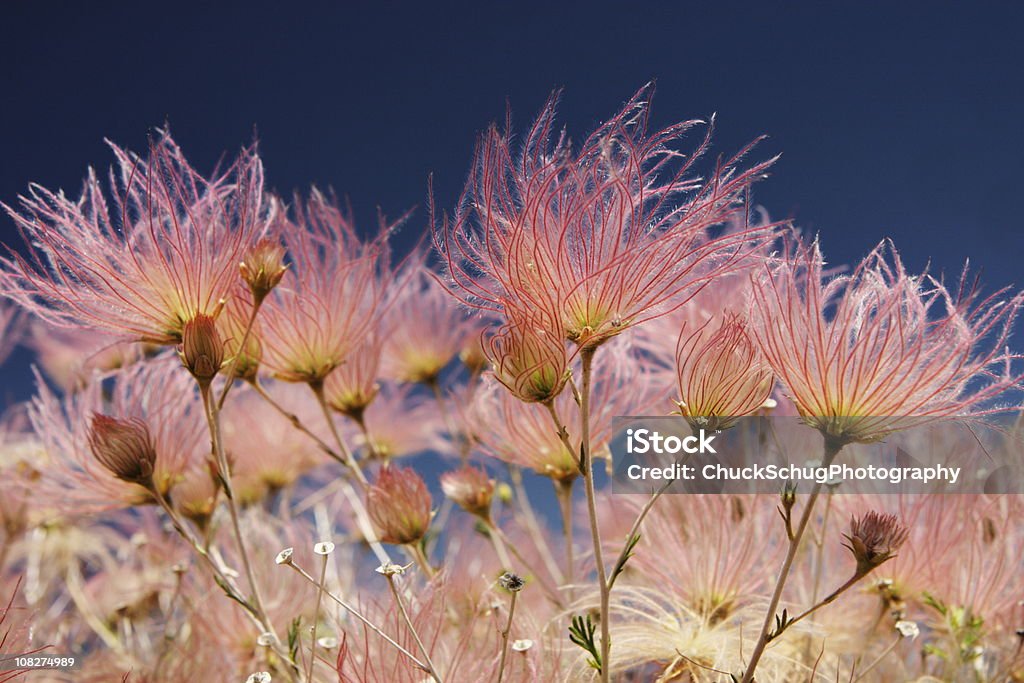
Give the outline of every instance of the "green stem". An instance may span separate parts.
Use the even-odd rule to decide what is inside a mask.
[[[768,642],[780,600],[801,540],[810,520],[813,509],[822,487],[822,483],[816,483],[812,490],[793,536],[790,541],[786,557],[779,572],[774,591],[763,622],[756,645],[742,679],[741,683],[751,683],[757,666]],[[844,444],[834,438],[826,437],[822,462],[823,467],[828,468]]]

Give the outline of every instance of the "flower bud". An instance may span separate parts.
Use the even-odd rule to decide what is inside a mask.
[[[539,325],[539,321],[525,318],[512,322],[499,333],[488,340],[488,355],[494,367],[494,376],[521,401],[545,403],[554,399],[562,390],[568,378],[568,355],[563,341],[559,336]]]
[[[181,347],[179,353],[183,363],[201,386],[209,385],[220,369],[224,359],[224,347],[216,326],[215,318],[202,314],[198,314],[184,326]]]
[[[908,530],[901,524],[896,516],[891,514],[880,514],[874,511],[870,511],[860,518],[853,518],[851,522],[850,533],[844,535],[848,542],[845,546],[851,551],[857,562],[857,574],[864,575],[893,557],[908,535]]]
[[[285,249],[279,242],[269,239],[262,239],[246,252],[239,266],[241,277],[248,286],[256,303],[260,303],[277,285],[281,280],[287,268],[284,263]]]
[[[367,495],[367,509],[382,542],[396,544],[407,544],[419,542],[428,530],[432,515],[431,508],[432,501],[425,483],[415,471],[409,468],[396,468],[388,466],[381,469],[376,483],[369,488]]]
[[[463,509],[469,513],[485,519],[489,517],[491,503],[495,490],[495,481],[489,478],[486,472],[480,469],[468,465],[440,476],[441,487],[445,495]]]
[[[681,331],[676,348],[676,366],[680,400],[676,402],[681,415],[694,427],[715,430],[725,429],[733,425],[739,417],[753,413],[763,408],[773,386],[773,374],[760,352],[747,334],[745,321],[738,316],[726,315],[717,329],[710,329],[710,321],[687,336],[685,328]]]
[[[122,420],[99,414],[93,414],[88,441],[93,454],[97,461],[119,479],[142,486],[150,490],[154,489],[153,476],[156,458],[156,452],[147,425],[141,420],[135,418]]]

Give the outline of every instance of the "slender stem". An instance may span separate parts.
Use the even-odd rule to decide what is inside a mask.
[[[405,546],[414,560],[422,569],[429,579],[433,579],[437,575],[437,570],[430,563],[419,542],[410,543]]]
[[[502,571],[512,571],[513,567],[503,534],[494,522],[489,517],[482,520],[487,528],[488,534],[502,567]]]
[[[515,610],[518,592],[512,592],[509,613],[505,628],[501,631],[502,643],[502,648],[497,679],[497,683],[502,683],[508,649],[508,641]]]
[[[553,555],[546,536],[541,529],[524,485],[520,468],[509,464],[509,473],[517,499],[520,504],[525,521],[525,525],[535,546],[543,561],[547,570],[557,583],[561,584],[565,582],[565,578]]]
[[[327,589],[322,582],[318,582],[309,574],[293,562],[288,565],[317,588],[323,590],[324,594],[361,622],[368,628],[377,634],[411,660],[420,669],[427,671],[427,667],[414,655],[370,621],[363,614]]]
[[[65,588],[72,601],[84,621],[100,638],[107,647],[123,657],[129,656],[118,635],[113,632],[95,612],[82,589],[82,577],[78,566],[66,570],[65,577]]]
[[[266,613],[258,585],[241,530],[237,506],[231,481],[230,469],[221,439],[219,415],[216,404],[212,398],[210,386],[207,384],[200,387],[208,422],[211,439],[219,475],[224,491],[234,533],[255,606],[263,620],[273,633],[272,627]]]
[[[315,661],[315,654],[317,643],[317,632],[320,609],[324,590],[328,560],[328,554],[323,554],[320,577],[318,584],[317,597],[311,628],[310,659],[307,677],[307,683],[312,683],[313,672]]]
[[[354,474],[364,491],[369,487],[369,483],[358,463],[352,456],[338,430],[324,393],[323,382],[310,382],[309,385],[317,400],[340,453],[338,460],[344,464]],[[390,563],[390,557],[377,538],[362,500],[358,494],[352,488],[347,480],[342,480],[342,489],[354,511],[357,522],[366,540],[382,563]]]
[[[811,492],[797,527],[790,542],[786,557],[779,572],[774,591],[765,616],[751,659],[740,683],[751,683],[758,663],[770,638],[771,630],[784,587],[804,533],[822,486],[822,483],[816,483]],[[828,468],[844,444],[837,440],[826,437],[822,462],[823,467]]]
[[[903,638],[903,635],[898,635],[896,639],[874,660],[853,679],[851,683],[856,683],[859,681],[871,671],[887,656],[894,650]]]
[[[854,585],[867,574],[857,573],[829,595],[788,622],[777,632],[772,637],[776,637],[791,626],[807,617],[821,608],[833,602],[844,592]]]
[[[236,376],[239,359],[244,352],[252,331],[257,316],[262,303],[262,299],[255,301],[238,349],[232,360],[226,375],[226,380],[220,396],[217,402],[217,407],[218,411],[222,409],[225,403],[228,394],[234,383]]]
[[[294,428],[311,438],[319,447],[323,451],[333,459],[345,465],[345,462],[340,455],[318,436],[303,424],[298,416],[292,413],[275,401],[273,398],[257,380],[253,380],[250,384],[260,397],[262,398],[281,415],[290,421]]]
[[[670,478],[661,488],[654,492],[642,508],[634,522],[626,538],[626,542],[616,561],[615,568],[620,569],[624,566],[634,545],[631,541],[638,533],[643,521],[658,499],[676,480]],[[619,574],[617,573],[610,577],[608,587],[610,593]]]
[[[405,623],[413,637],[429,669],[428,673],[439,683],[443,682],[431,660],[427,649],[424,645],[409,616],[401,597],[392,574],[384,574],[387,580],[397,606]]]
[[[308,383],[311,389],[316,397],[329,428],[335,441],[343,463],[352,471],[359,483],[365,487],[370,485],[359,465],[352,456],[339,432],[324,393],[323,381]]]
[[[814,579],[811,600],[812,604],[817,600],[822,576],[822,572],[824,560],[824,542],[827,531],[834,492],[831,488],[827,494],[820,532],[815,538],[816,554],[814,568],[815,566]]]
[[[572,603],[572,585],[574,581],[574,559],[573,516],[572,501],[574,480],[552,480],[554,485],[561,516],[566,558],[565,581],[568,586],[568,600]]]
[[[610,683],[610,588],[604,563],[601,537],[598,522],[592,452],[590,440],[590,401],[593,357],[596,349],[584,347],[580,352],[582,372],[580,399],[581,425],[581,463],[585,484],[589,522],[600,591],[601,671],[601,683]]]
[[[229,598],[245,607],[245,613],[262,632],[269,633],[273,636],[273,648],[278,655],[288,666],[289,677],[294,680],[298,671],[297,666],[291,659],[289,654],[281,648],[281,644],[266,615],[259,612],[238,590],[230,578],[211,556],[209,552],[188,529],[185,523],[178,514],[171,506],[164,496],[156,492],[152,492],[154,498],[169,517],[175,530],[193,549],[197,556],[201,558],[217,578],[216,582]]]

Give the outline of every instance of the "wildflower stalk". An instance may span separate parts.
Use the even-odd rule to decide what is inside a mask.
[[[544,534],[541,529],[524,485],[520,468],[509,464],[508,470],[516,498],[519,502],[522,513],[525,519],[525,525],[529,534],[549,573],[560,584],[565,583],[565,576],[555,560],[551,549]]]
[[[274,399],[259,382],[257,378],[250,382],[250,384],[260,397],[292,424],[293,427],[313,440],[322,451],[333,459],[343,464],[346,464],[340,455],[324,441],[307,427],[302,422],[298,416],[288,410]]]
[[[561,481],[554,481],[555,489],[562,519],[564,539],[566,546],[566,565],[565,582],[571,585],[574,579],[573,531],[572,508],[572,490],[573,480],[567,482]],[[554,406],[554,401],[546,401],[545,405],[555,425],[557,434],[573,459],[578,457],[570,440],[566,429]]]
[[[505,627],[501,632],[502,644],[502,648],[497,679],[497,683],[502,683],[507,656],[509,635],[513,621],[516,605],[518,592],[512,592],[508,618]]]
[[[192,548],[196,555],[204,561],[214,574],[215,581],[228,598],[236,602],[245,608],[245,612],[261,632],[270,633],[273,637],[272,647],[277,655],[287,664],[287,670],[291,679],[296,680],[298,669],[288,653],[281,648],[280,641],[275,632],[269,619],[242,595],[218,563],[214,561],[206,547],[189,531],[185,523],[163,495],[153,491],[153,497],[169,517],[175,530]]]
[[[430,658],[429,653],[422,641],[409,616],[394,579],[394,572],[385,571],[384,573],[397,606],[404,621],[415,641],[419,650],[422,654],[428,668],[428,673],[439,683],[443,683],[437,671]]]
[[[231,361],[226,374],[226,379],[219,398],[217,402],[217,411],[222,410],[228,395],[234,383],[236,377],[239,360],[245,350],[253,329],[260,307],[262,303],[262,299],[258,299],[254,302],[252,311],[248,319],[247,324],[237,351]]]
[[[616,561],[615,568],[609,580],[608,590],[610,592],[630,557],[636,544],[639,540],[639,530],[645,518],[661,495],[674,483],[675,479],[670,479],[659,489],[652,494],[639,513],[626,537],[626,542]]]
[[[316,397],[340,453],[340,461],[348,467],[362,486],[367,487],[369,483],[359,465],[352,456],[350,451],[345,444],[333,419],[330,408],[325,396],[322,381],[308,382],[311,389]]]
[[[610,587],[603,558],[602,544],[598,522],[594,476],[590,438],[590,401],[593,359],[596,349],[592,347],[585,347],[580,351],[581,365],[581,401],[580,405],[581,417],[581,469],[584,478],[589,520],[600,593],[600,608],[601,650],[600,671],[602,683],[610,682],[610,626],[609,622],[610,606]]]
[[[573,518],[572,511],[573,480],[566,481],[553,481],[562,521],[566,559],[565,582],[570,586],[574,580]],[[568,600],[572,602],[572,591],[571,586],[568,595]]]
[[[288,561],[288,565],[330,599],[344,609],[350,614],[412,661],[416,666],[424,671],[428,671],[428,667],[418,658],[367,618],[361,612],[327,589],[323,581],[318,582],[314,577],[292,561]]]
[[[823,484],[816,482],[807,501],[797,527],[791,537],[786,557],[780,569],[773,594],[751,658],[740,683],[751,683],[757,666],[771,636],[771,632],[782,593],[802,538],[810,520],[813,509]],[[843,441],[826,436],[822,461],[822,467],[829,467],[844,445]]]
[[[369,483],[358,464],[345,444],[335,424],[323,390],[323,381],[308,383],[315,395],[338,448],[338,453],[328,447],[304,427],[301,427],[297,417],[292,420],[293,425],[311,436],[334,458],[352,471],[363,488],[367,488]],[[340,487],[353,509],[358,526],[377,557],[383,563],[390,563],[390,556],[377,539],[362,499],[347,480],[343,480]]]
[[[324,589],[329,553],[323,553],[322,558],[320,578],[317,584],[317,598],[311,628],[310,659],[307,676],[307,683],[312,683],[316,655],[315,654],[317,643],[317,630],[320,611]]]
[[[423,549],[421,542],[417,542],[406,544],[405,546],[412,558],[420,567],[429,579],[433,579],[437,574],[437,570],[432,566]]]
[[[852,679],[851,683],[856,683],[864,678],[869,673],[873,670],[895,649],[904,636],[900,635],[897,635],[896,639],[867,666],[857,674],[855,678]]]
[[[513,567],[504,535],[498,526],[491,520],[491,519],[487,518],[482,521],[487,528],[488,534],[494,547],[503,571],[511,571]]]
[[[255,607],[263,621],[267,624],[269,632],[274,633],[266,612],[262,598],[242,532],[228,463],[221,438],[219,412],[209,384],[200,383],[201,394],[206,414],[220,481],[224,491],[234,533]]]

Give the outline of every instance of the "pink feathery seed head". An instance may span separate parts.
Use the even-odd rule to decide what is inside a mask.
[[[286,252],[284,247],[277,239],[269,238],[263,238],[246,251],[239,266],[240,275],[252,294],[253,300],[257,303],[261,303],[272,290],[280,283],[288,266],[284,261]]]
[[[384,304],[390,272],[388,236],[394,226],[382,222],[378,236],[366,242],[360,240],[351,221],[333,199],[314,189],[307,200],[296,199],[293,209],[294,219],[289,219],[282,210],[278,212],[278,230],[292,259],[292,266],[268,298],[261,312],[263,327],[264,365],[281,380],[319,384],[347,357],[377,325]]]
[[[93,415],[88,439],[91,450],[95,458],[117,478],[127,482],[137,484],[147,489],[153,489],[153,474],[157,457],[148,426],[139,418],[119,419],[97,413]]]
[[[182,343],[179,349],[179,355],[184,365],[201,386],[207,387],[218,373],[224,361],[224,344],[218,331],[216,321],[213,317],[198,313],[194,318],[186,323],[183,329]]]
[[[717,165],[707,180],[695,175],[695,164],[710,145],[710,130],[691,152],[678,150],[678,142],[700,121],[686,121],[652,133],[647,126],[648,100],[654,88],[646,86],[576,148],[555,127],[556,96],[552,96],[526,136],[520,151],[513,150],[513,133],[492,127],[480,140],[469,181],[454,217],[432,218],[435,244],[445,263],[450,291],[468,305],[502,314],[510,307],[549,311],[561,328],[561,335],[582,347],[598,345],[627,329],[682,305],[708,282],[742,264],[747,254],[774,235],[774,225],[760,225],[715,236],[710,232],[746,212],[745,199],[749,186],[763,175],[772,161],[741,168],[737,165],[752,145]]]
[[[881,514],[872,510],[859,518],[855,517],[851,519],[850,532],[844,535],[848,544],[844,544],[856,558],[858,574],[865,574],[892,558],[908,537],[908,531],[894,514]]]
[[[925,274],[909,276],[891,242],[882,242],[850,274],[827,276],[817,240],[809,245],[791,244],[753,280],[750,332],[805,421],[838,443],[877,441],[890,433],[939,418],[967,419],[1021,407],[993,405],[994,400],[1020,387],[1024,375],[1015,366],[1022,357],[1005,347],[1016,315],[1024,303],[1024,293],[1001,299],[1006,289],[981,300],[965,269],[958,288],[951,292],[941,282]]]
[[[517,398],[522,401],[546,403],[552,400],[562,391],[569,377],[569,354],[564,341],[558,331],[546,326],[544,318],[524,312],[516,312],[513,318],[495,334],[486,340],[486,354],[492,365],[494,376]]]
[[[366,407],[361,417],[368,435],[352,425],[352,440],[364,451],[364,457],[376,458],[386,461],[424,452],[448,453],[452,444],[444,437],[447,433],[446,421],[434,396],[415,391],[414,385],[389,383],[384,383],[370,405]],[[403,419],[396,419],[395,415],[401,415]]]
[[[458,353],[473,330],[472,323],[465,311],[449,296],[425,263],[426,254],[415,255],[396,277],[396,293],[388,308],[383,325],[386,332],[383,341],[382,374],[386,378],[407,382],[430,383],[435,381],[441,372]]]
[[[55,327],[40,320],[34,320],[30,326],[26,346],[35,352],[36,360],[47,377],[65,391],[73,391],[82,387],[90,381],[94,373],[105,373],[132,364],[144,356],[145,345],[132,342],[119,341],[106,332],[80,328],[65,328]]]
[[[489,477],[485,470],[469,465],[465,465],[459,469],[447,472],[441,476],[440,483],[444,494],[463,509],[471,514],[487,519],[490,514],[490,508],[495,489],[495,480]]]
[[[142,443],[141,429],[135,430],[133,439],[113,429],[111,419],[130,425],[145,424],[153,454],[152,488],[162,494],[168,494],[188,469],[208,455],[204,415],[195,382],[170,358],[160,358],[119,370],[104,381],[94,381],[73,394],[58,398],[40,379],[38,392],[29,409],[32,424],[47,459],[37,489],[50,505],[69,514],[132,506],[151,501],[151,494],[138,484],[117,476],[94,451],[93,445]],[[115,462],[114,451],[101,451],[107,462]],[[94,415],[106,416],[96,423]]]
[[[253,319],[253,305],[247,293],[240,287],[236,287],[235,293],[227,300],[223,310],[216,320],[217,333],[223,344],[223,368],[234,368],[234,377],[246,381],[250,381],[256,379],[262,358],[261,325],[259,318]],[[250,328],[247,337],[246,328]]]
[[[371,333],[348,357],[342,365],[328,375],[324,385],[324,394],[329,406],[336,411],[357,421],[361,420],[366,410],[373,402],[380,390],[378,381],[382,349],[382,345],[376,334]]]
[[[213,315],[237,278],[236,266],[264,229],[262,165],[253,148],[244,150],[234,164],[207,180],[192,168],[168,133],[159,131],[145,160],[110,143],[118,163],[111,171],[109,200],[96,173],[90,170],[81,197],[75,200],[32,184],[27,195],[20,197],[20,207],[3,206],[15,221],[33,252],[26,258],[14,253],[0,261],[0,277],[9,296],[50,323],[105,330],[121,337],[164,345],[180,343],[184,325],[198,314]]]
[[[416,543],[422,539],[429,527],[432,516],[432,502],[430,494],[424,481],[413,469],[384,466],[380,471],[377,480],[367,491],[367,511],[380,535],[380,540],[386,543],[397,544]]]
[[[692,332],[683,327],[678,338],[675,357],[679,392],[678,406],[681,414],[696,428],[724,429],[733,425],[737,418],[753,413],[764,406],[772,391],[773,375],[759,349],[749,337],[745,320],[733,314],[725,314],[714,328],[710,321]]]

